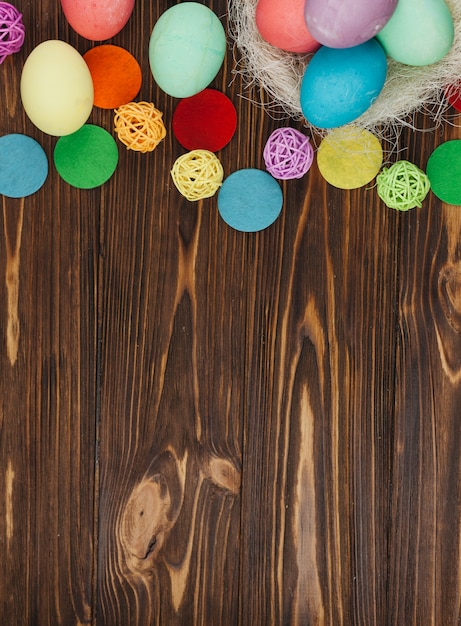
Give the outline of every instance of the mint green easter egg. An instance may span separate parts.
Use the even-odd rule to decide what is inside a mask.
[[[194,2],[184,2],[173,6],[163,13],[154,26],[149,43],[149,61],[154,80],[163,91],[174,97],[183,98],[192,96],[203,90],[213,81],[223,64],[226,48],[226,38],[224,29],[216,14],[204,5]]]
[[[454,38],[454,22],[450,11],[444,0],[399,0],[396,9],[388,22],[376,36],[388,56],[401,63],[413,66],[425,66],[430,65],[440,60],[448,53],[452,46]]]

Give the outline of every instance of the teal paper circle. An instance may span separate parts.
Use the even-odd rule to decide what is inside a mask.
[[[43,186],[48,174],[48,159],[41,145],[31,137],[21,134],[10,134],[0,137],[0,194],[13,198],[20,198],[28,196],[36,192]]]
[[[267,172],[257,169],[250,168],[235,171],[225,179],[218,193],[218,210],[223,220],[230,226],[236,230],[244,232],[256,232],[264,229],[271,225],[278,217],[283,205],[283,194],[279,183]]]

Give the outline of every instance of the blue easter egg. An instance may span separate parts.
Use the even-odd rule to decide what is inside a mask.
[[[301,109],[306,120],[314,126],[321,128],[335,128],[353,121],[365,112],[377,98],[385,83],[387,71],[387,62],[385,53],[382,47],[374,38],[352,48],[335,49],[323,46],[314,54],[306,68],[301,85]]]

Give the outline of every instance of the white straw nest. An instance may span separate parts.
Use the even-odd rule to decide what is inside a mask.
[[[356,126],[364,128],[383,136],[397,135],[402,126],[413,126],[413,114],[419,111],[427,112],[436,127],[443,121],[448,104],[444,96],[447,86],[461,86],[461,0],[446,0],[452,14],[455,26],[455,39],[450,51],[439,63],[422,67],[407,66],[389,59],[386,82],[379,96],[368,110],[352,123]],[[257,0],[228,0],[229,33],[240,55],[234,71],[242,75],[245,87],[249,89],[255,86],[263,88],[269,100],[259,103],[274,117],[290,117],[296,120],[303,120],[315,134],[321,135],[326,133],[313,127],[304,120],[300,103],[300,88],[305,69],[311,56],[285,52],[265,42],[257,30],[255,19]]]

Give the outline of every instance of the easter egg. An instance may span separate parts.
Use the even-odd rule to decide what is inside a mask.
[[[23,67],[20,84],[21,98],[25,112],[34,125],[42,131],[53,136],[60,136],[72,133],[79,129],[86,121],[90,115],[93,107],[94,95],[93,83],[89,69],[82,56],[68,43],[58,40],[47,40],[38,45],[28,56]]]
[[[61,5],[65,16],[70,25],[78,34],[87,39],[94,41],[100,41],[109,39],[119,33],[126,24],[132,13],[134,6],[134,0],[61,0]]]
[[[181,98],[189,97],[198,93],[208,86],[215,77],[222,66],[226,49],[226,38],[224,29],[218,17],[207,6],[194,2],[184,2],[173,6],[163,13],[154,26],[149,43],[149,62],[154,79],[160,88],[171,96]]]
[[[285,51],[297,53],[308,53],[316,51],[320,44],[314,39],[308,30],[304,18],[304,4],[305,0],[293,0],[289,3],[284,3],[279,0],[259,0],[256,7],[255,16],[256,25],[259,32],[263,39],[272,45]]]
[[[356,46],[374,37],[388,21],[392,15],[397,4],[397,0],[305,0],[305,20],[308,28],[314,38],[324,45],[335,48],[343,48]]]
[[[332,128],[344,125],[354,120],[367,110],[380,93],[385,82],[387,71],[387,63],[386,56],[381,46],[374,38],[364,43],[350,48],[338,49],[322,46],[313,56],[307,66],[301,83],[300,102],[303,115],[314,126],[321,128]]]
[[[454,23],[451,13],[444,0],[399,0],[396,10],[390,20],[377,36],[387,55],[397,61],[412,66],[424,66],[432,64],[440,60],[449,52],[454,40]]]

